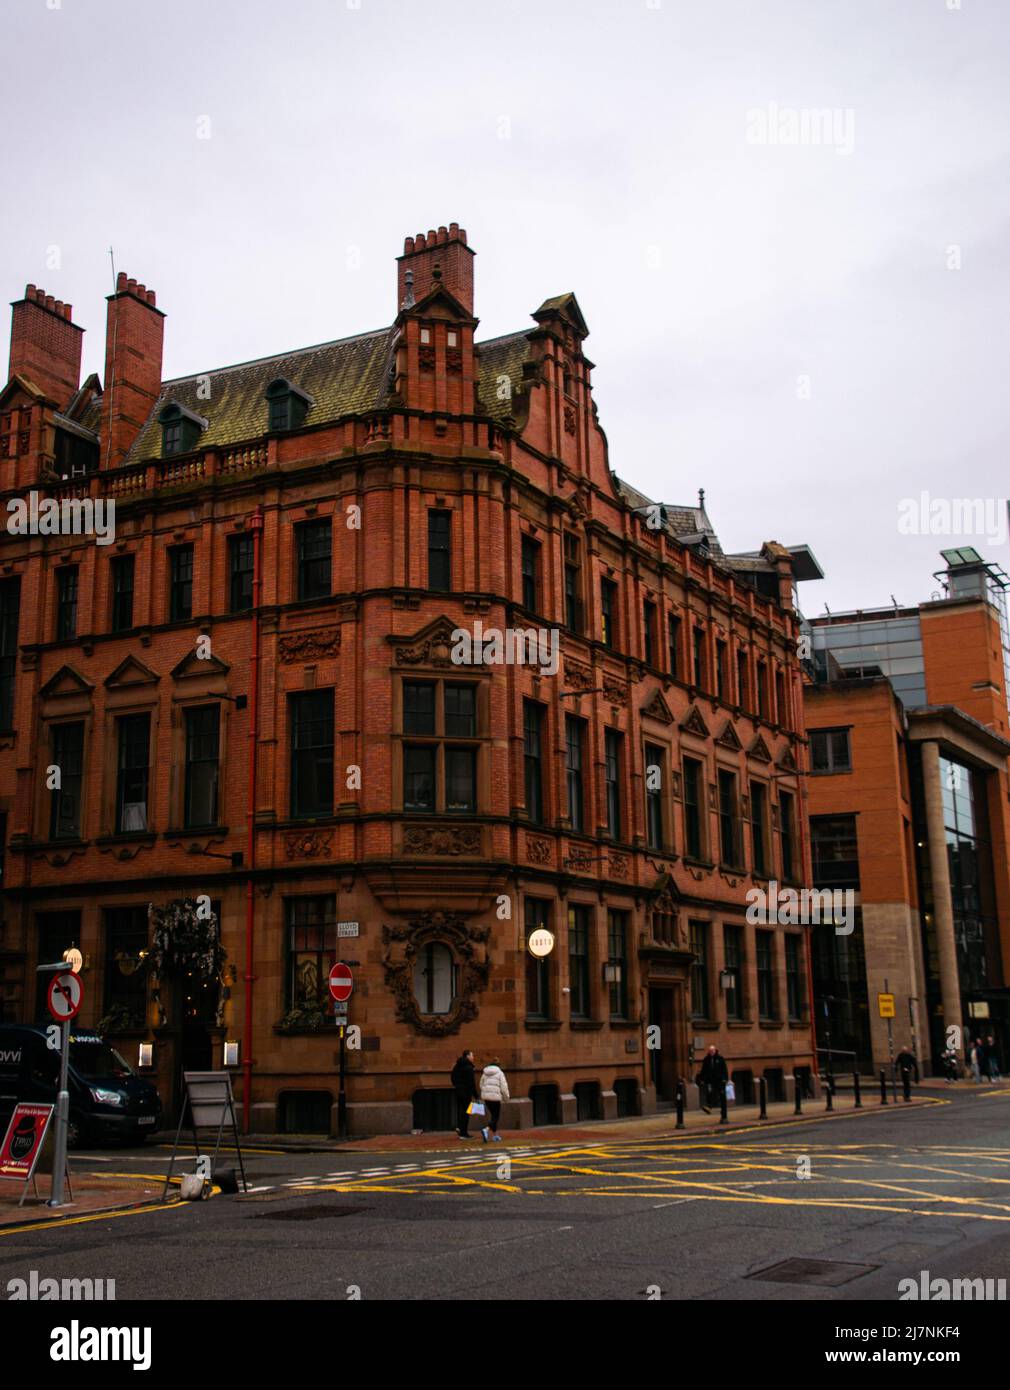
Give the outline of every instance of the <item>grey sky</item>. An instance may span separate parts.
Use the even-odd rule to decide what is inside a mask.
[[[727,549],[751,549],[767,538],[811,544],[829,577],[803,589],[807,612],[927,599],[941,548],[967,540],[1010,569],[1006,538],[898,534],[898,501],[909,496],[1007,497],[1010,177],[1010,6],[1003,0],[862,0],[359,0],[246,0],[3,0],[5,72],[0,111],[11,149],[0,232],[8,300],[32,281],[73,306],[85,328],[85,369],[102,371],[110,243],[119,268],[154,288],[167,315],[165,376],[179,375],[379,327],[395,315],[395,261],[405,235],[458,220],[476,251],[476,306],[483,338],[520,328],[545,296],[574,289],[590,327],[596,398],[615,470],[657,500],[688,502],[705,486],[711,517]],[[792,113],[837,109],[837,144],[754,143],[760,110],[788,140]]]

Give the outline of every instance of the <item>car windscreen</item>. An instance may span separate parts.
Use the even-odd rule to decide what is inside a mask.
[[[97,1080],[105,1078],[126,1078],[134,1075],[133,1070],[114,1048],[99,1038],[71,1037],[70,1060],[80,1076],[87,1080]]]

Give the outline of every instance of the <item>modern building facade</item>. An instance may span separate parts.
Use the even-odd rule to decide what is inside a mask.
[[[805,693],[811,762],[810,805],[814,880],[819,886],[853,890],[858,907],[853,934],[818,933],[814,942],[814,982],[819,1042],[838,1050],[838,1065],[853,1052],[865,1070],[888,1065],[890,1053],[887,1021],[879,1015],[878,995],[886,991],[896,995],[891,1035],[896,1048],[913,1042],[925,1066],[936,1068],[950,1038],[963,1059],[972,1038],[994,1036],[1001,1057],[1010,1045],[1010,809],[1008,775],[1010,748],[1006,691],[1006,575],[969,547],[946,551],[933,599],[916,607],[827,615],[811,622],[814,678]]]
[[[14,308],[9,381],[0,398],[0,469],[4,497],[115,505],[115,539],[69,534],[0,535],[0,809],[4,824],[2,982],[5,1017],[35,1016],[35,965],[77,947],[83,957],[84,1021],[109,1033],[132,1062],[145,1043],[166,1104],[174,1104],[183,1067],[220,1066],[225,1042],[237,1042],[236,1087],[255,1130],[329,1130],[334,1119],[337,1045],[325,977],[338,958],[355,970],[347,1091],[353,1132],[450,1127],[449,1069],[463,1046],[500,1060],[510,1077],[513,1125],[649,1110],[692,1072],[693,1048],[718,1042],[744,1090],[763,1073],[781,1093],[794,1068],[813,1069],[808,944],[804,928],[747,923],[747,891],[757,883],[808,881],[802,697],[794,582],[819,573],[807,551],[770,542],[747,556],[724,555],[703,506],[656,505],[612,473],[593,398],[585,319],[572,293],[545,300],[528,329],[477,344],[472,249],[456,224],[408,239],[398,260],[395,322],[375,332],[163,382],[163,316],[152,291],[123,275],[109,298],[105,379],[79,382],[81,332],[65,307],[31,286]],[[527,942],[546,928],[554,949],[536,957]]]

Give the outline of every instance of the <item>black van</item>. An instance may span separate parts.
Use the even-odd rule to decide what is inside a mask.
[[[139,1076],[108,1043],[95,1033],[71,1033],[68,1072],[69,1110],[68,1143],[72,1146],[105,1139],[127,1143],[141,1142],[160,1127],[161,1103],[156,1087]],[[55,1103],[59,1080],[59,1053],[48,1048],[46,1026],[0,1024],[0,1139],[5,1132],[16,1102]]]

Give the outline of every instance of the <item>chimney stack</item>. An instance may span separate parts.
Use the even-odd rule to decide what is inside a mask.
[[[163,349],[164,314],[157,309],[154,291],[119,271],[115,293],[108,297],[105,379],[102,401],[101,464],[102,468],[115,467],[122,463],[147,419],[160,393]]]
[[[416,302],[423,300],[439,282],[461,303],[469,315],[473,317],[473,251],[468,247],[466,231],[453,222],[449,226],[405,238],[404,251],[398,259],[397,313],[401,310],[408,298],[407,271],[413,272],[413,297]]]
[[[80,383],[83,329],[71,322],[72,306],[65,304],[30,283],[22,300],[13,302],[8,378],[20,374],[29,380],[62,410],[69,404]]]

